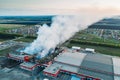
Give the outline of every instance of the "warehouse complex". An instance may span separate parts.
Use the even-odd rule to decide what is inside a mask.
[[[58,56],[54,59],[53,64],[47,67],[44,71],[45,74],[48,75],[56,77],[60,72],[64,72],[65,73],[79,75],[81,79],[85,80],[83,79],[87,78],[89,80],[119,80],[120,78],[120,63],[118,63],[120,60],[120,58],[114,57],[98,54],[88,54],[77,52],[66,52],[59,54],[59,56]]]
[[[18,65],[20,69],[17,70],[25,70],[25,72],[29,73],[33,77],[30,79],[35,80],[33,79],[39,76],[41,80],[47,79],[48,80],[83,80],[120,80],[120,58],[118,57],[105,55],[97,53],[96,53],[94,49],[86,48],[87,49],[82,49],[79,47],[73,46],[72,49],[66,48],[64,47],[62,51],[58,53],[58,55],[51,60],[46,63],[41,63],[37,61],[40,59],[37,59],[36,55],[31,55],[21,52],[12,52],[7,55],[7,58],[10,60],[14,60],[20,63]]]

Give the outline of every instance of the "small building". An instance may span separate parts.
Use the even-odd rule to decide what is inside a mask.
[[[75,50],[80,50],[81,48],[76,46],[72,46],[72,49]]]
[[[95,49],[90,48],[86,48],[85,51],[94,53],[95,51]]]
[[[20,64],[20,68],[26,70],[31,71],[35,69],[38,65],[33,63],[28,62],[24,62]]]
[[[9,53],[7,57],[10,59],[11,59],[18,61],[22,61],[20,62],[24,61],[24,59],[25,55],[21,55],[16,53]]]
[[[72,46],[72,52],[79,52],[81,48],[76,46]]]
[[[58,77],[56,76],[58,75],[61,68],[61,66],[56,64],[52,64],[54,65],[49,66],[49,68],[47,68],[44,70],[44,74],[49,75],[54,77]]]

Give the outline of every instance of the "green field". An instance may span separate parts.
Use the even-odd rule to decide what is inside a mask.
[[[16,24],[0,24],[0,32],[2,32],[2,31],[15,28],[24,27],[24,25]]]
[[[14,41],[17,41],[22,42],[20,41],[25,42],[32,42],[38,37],[32,36],[28,36],[21,38]]]
[[[34,25],[29,25],[15,24],[0,24],[0,42],[12,39],[15,39],[16,37],[22,37],[22,35],[21,34],[17,34],[7,33],[6,29],[7,30],[18,28],[20,28],[24,27],[22,28],[26,27],[30,27]],[[31,39],[26,38],[24,39],[20,39],[17,41],[30,42],[34,40]],[[19,36],[19,35],[20,35],[21,36]]]
[[[0,42],[6,41],[7,40],[11,40],[9,39],[0,39]]]
[[[79,32],[71,39],[80,40],[93,42],[106,43],[120,44],[120,41],[112,39],[104,39],[99,37],[95,35],[82,32]]]
[[[35,40],[32,38],[23,38],[19,39],[15,40],[15,41],[22,42],[33,42]]]

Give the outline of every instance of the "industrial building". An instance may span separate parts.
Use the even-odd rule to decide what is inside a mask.
[[[45,77],[41,79],[43,79],[47,77],[49,79],[50,77],[50,80],[66,80],[64,79],[71,80],[120,80],[120,63],[117,62],[120,62],[120,58],[118,57],[110,56],[97,53],[96,53],[94,49],[87,48],[85,49],[84,50],[79,47],[75,47],[75,46],[71,48],[73,49],[63,48],[62,52],[59,52],[59,54],[47,63],[39,63],[37,58],[36,60],[36,55],[29,55],[25,53],[21,52],[17,52],[9,53],[7,57],[8,57],[8,59],[16,60],[16,61],[20,62],[19,67],[20,68],[24,70],[29,71],[32,75],[33,76],[39,75],[40,73],[42,76],[46,76]],[[42,74],[41,74],[41,70],[42,70]],[[65,77],[62,77],[63,76]]]
[[[117,62],[120,60],[120,58],[114,57],[98,54],[88,54],[76,52],[72,53],[73,52],[63,52],[65,53],[60,53],[59,56],[58,56],[54,59],[53,64],[49,66],[44,70],[44,74],[56,77],[58,76],[60,72],[68,73],[69,74],[76,75],[80,76],[80,79],[84,79],[83,80],[87,78],[87,80],[119,80],[120,78],[120,63]]]

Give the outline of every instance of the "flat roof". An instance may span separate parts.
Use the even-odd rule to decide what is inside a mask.
[[[61,67],[60,69],[63,70],[71,72],[78,73],[79,69],[79,67],[74,66],[62,63],[54,62],[56,63],[62,66]]]
[[[51,73],[53,72],[47,69],[51,68],[53,65],[54,67],[56,66],[60,66],[60,70],[64,70],[70,72],[81,74],[85,74],[84,75],[93,77],[98,78],[105,80],[114,80],[114,73],[120,73],[120,63],[118,63],[118,61],[120,62],[120,58],[118,59],[115,58],[115,59],[111,56],[104,55],[98,54],[89,54],[74,52],[76,53],[69,52],[65,52],[56,57],[52,65],[51,66],[51,67],[47,67],[44,71]],[[117,79],[116,80],[119,78],[117,76]]]
[[[20,66],[24,66],[30,68],[34,67],[36,64],[27,62],[24,62],[20,64]]]
[[[72,46],[72,49],[80,49],[80,47],[74,46]]]
[[[78,66],[80,66],[83,60],[86,55],[87,54],[75,52],[75,53],[70,52],[66,52],[62,54],[61,54],[58,56],[57,57],[55,60],[57,62],[61,62],[73,65]]]
[[[50,66],[44,69],[43,71],[48,73],[55,74],[60,70],[63,70],[71,72],[78,73],[79,69],[78,67],[72,66],[69,65],[56,62],[54,63]]]
[[[45,69],[44,70],[44,71],[50,73],[54,73],[52,74],[56,73],[56,71],[60,69],[72,72],[78,73],[79,67],[81,64],[83,60],[86,55],[87,54],[82,53],[84,54],[80,53],[75,52],[77,53],[68,52],[64,52],[66,53],[62,53],[58,55],[55,59],[53,64]]]
[[[91,69],[95,69],[101,71],[109,72],[114,73],[113,68],[112,58],[110,57],[104,56],[97,54],[90,54],[86,55],[86,56],[83,61],[81,65],[81,66],[86,67]]]
[[[94,51],[96,50],[91,48],[87,48],[84,50],[89,51],[95,52]]]
[[[107,56],[99,54],[87,54],[83,61],[81,65],[82,67],[86,67],[85,68],[81,68],[79,69],[79,73],[82,74],[93,76],[104,80],[114,80],[114,76],[109,74],[114,73],[113,68],[112,57]]]
[[[54,74],[58,72],[60,70],[61,66],[60,64],[55,63],[51,65],[43,70],[45,72],[46,72]]]

